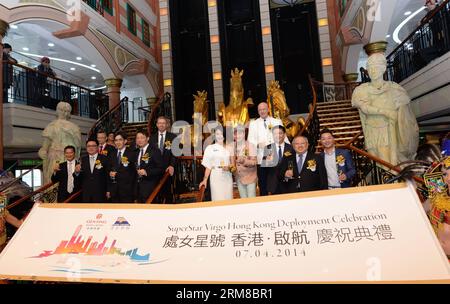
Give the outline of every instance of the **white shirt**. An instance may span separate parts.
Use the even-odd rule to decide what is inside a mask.
[[[120,151],[121,154],[121,157],[125,156],[124,155],[124,153],[126,149],[126,147],[122,148],[122,149],[117,151],[116,158],[117,159]]]
[[[248,141],[256,147],[257,147],[257,161],[260,166],[264,155],[264,150],[266,146],[272,144],[274,141],[272,132],[272,128],[282,124],[281,120],[268,116],[265,120],[261,117],[257,119],[250,121],[248,137]],[[285,141],[286,143],[290,143],[286,136]]]
[[[68,175],[67,188],[67,192],[71,194],[74,188],[74,180],[73,175],[75,168],[75,160],[69,161],[67,159],[67,169]]]
[[[97,153],[93,155],[89,155],[89,160],[91,173],[93,172],[96,160],[97,160],[98,154],[99,153]]]
[[[333,149],[333,151],[329,154],[325,152],[324,153],[324,158],[327,175],[329,188],[340,188],[341,186],[338,175],[336,163],[336,158],[335,149]]]
[[[138,165],[140,165],[141,159],[143,155],[147,149],[149,145],[148,143],[147,145],[142,148],[139,148],[140,150],[138,158]]]

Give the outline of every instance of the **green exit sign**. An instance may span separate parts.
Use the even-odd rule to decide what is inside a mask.
[[[19,160],[18,166],[31,166],[33,167],[38,165],[42,165],[43,161],[40,159],[27,159],[23,160]]]

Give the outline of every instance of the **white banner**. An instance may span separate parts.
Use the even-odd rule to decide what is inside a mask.
[[[413,188],[404,184],[336,190],[238,200],[221,203],[205,203],[178,205],[46,204],[36,206],[0,256],[0,278],[19,279],[128,283],[173,282],[342,282],[450,280],[450,270],[448,261],[438,242]]]

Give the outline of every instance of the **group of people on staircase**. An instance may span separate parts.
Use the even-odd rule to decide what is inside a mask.
[[[160,116],[157,120],[158,132],[150,137],[146,130],[141,130],[136,133],[135,146],[129,146],[126,133],[120,132],[114,134],[114,145],[110,141],[110,136],[103,131],[99,131],[96,138],[89,138],[86,142],[87,155],[75,161],[75,147],[67,146],[64,150],[65,162],[56,164],[53,169],[52,182],[59,182],[57,202],[64,202],[81,189],[81,199],[74,200],[85,203],[96,203],[110,201],[116,203],[145,203],[166,171],[173,177],[176,159],[170,151],[170,144],[175,137],[175,134],[168,132],[168,119]],[[172,198],[170,178],[161,191],[166,202],[171,202]]]
[[[294,137],[291,145],[286,135],[286,130],[281,121],[270,116],[267,103],[262,102],[258,106],[259,118],[250,121],[247,139],[245,141],[245,126],[239,126],[234,129],[234,137],[232,141],[226,144],[222,128],[214,129],[213,136],[214,143],[206,147],[203,157],[202,164],[205,168],[205,176],[199,187],[208,186],[208,179],[211,189],[211,197],[213,201],[233,199],[233,174],[241,197],[256,197],[256,189],[258,184],[259,196],[350,187],[352,179],[356,172],[350,152],[343,149],[336,149],[333,132],[325,128],[321,133],[321,142],[325,151],[318,155],[310,151],[307,137],[301,135]]]
[[[325,152],[316,155],[311,148],[307,137],[298,135],[290,143],[281,120],[269,116],[268,105],[263,102],[258,105],[259,118],[250,121],[247,139],[245,125],[234,128],[233,139],[226,141],[222,128],[216,128],[212,133],[212,143],[207,146],[203,154],[202,164],[205,169],[204,177],[198,187],[210,187],[212,201],[216,201],[233,199],[233,185],[235,181],[241,198],[255,197],[259,191],[259,196],[350,187],[355,171],[350,151],[336,148],[333,132],[325,128],[321,133],[321,143]],[[172,142],[178,135],[168,132],[169,120],[164,116],[158,118],[156,124],[158,131],[150,137],[146,130],[141,130],[136,133],[135,144],[130,146],[126,134],[119,132],[111,136],[102,131],[98,132],[96,138],[90,138],[85,142],[87,155],[76,160],[75,146],[67,146],[64,150],[65,162],[55,164],[51,178],[54,183],[59,182],[57,202],[64,202],[81,189],[81,197],[74,201],[89,203],[110,201],[116,203],[145,203],[160,181],[166,171],[170,177],[160,192],[163,201],[167,203],[173,202],[173,180],[177,159],[171,149]],[[111,144],[111,137],[115,140]]]

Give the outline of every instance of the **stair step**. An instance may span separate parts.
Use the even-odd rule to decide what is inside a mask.
[[[339,116],[331,117],[333,116],[327,117],[319,117],[319,120],[322,125],[322,122],[326,123],[330,121],[333,121],[340,120],[340,121],[345,123],[346,122],[349,120],[354,120],[358,119],[359,121],[360,116],[358,115],[348,115],[344,116]]]
[[[352,111],[358,111],[358,109],[351,107],[334,107],[332,108],[326,108],[318,109],[317,112],[319,115],[324,114],[335,112]]]
[[[359,113],[357,111],[353,110],[350,111],[334,113],[319,114],[319,119],[324,119],[324,118],[340,116],[344,115],[348,116],[349,115],[359,115]]]
[[[350,108],[352,107],[351,103],[344,103],[342,104],[329,104],[317,105],[317,110],[320,111],[328,109],[335,109],[346,108]]]
[[[321,127],[330,126],[337,126],[341,125],[343,126],[356,125],[356,124],[360,125],[361,123],[360,119],[359,121],[359,115],[357,120],[348,121],[332,122],[321,122],[320,125]]]
[[[348,129],[362,130],[362,126],[359,124],[355,125],[347,126],[331,127],[327,128],[330,130],[334,132],[336,132],[342,130],[350,130]]]
[[[319,107],[320,106],[333,105],[337,105],[341,104],[350,103],[351,105],[351,100],[340,100],[342,101],[326,102],[317,102],[317,106]]]

